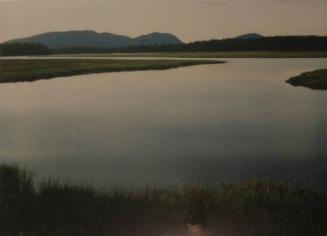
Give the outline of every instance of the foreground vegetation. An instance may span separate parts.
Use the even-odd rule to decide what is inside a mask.
[[[294,86],[302,86],[307,87],[313,89],[322,89],[326,90],[327,88],[327,69],[323,69],[319,70],[303,73],[301,75],[294,77],[290,78],[287,82],[293,85]]]
[[[41,79],[48,79],[52,78],[93,73],[112,72],[129,71],[152,70],[159,70],[175,68],[194,65],[208,64],[223,63],[218,61],[194,60],[128,60],[88,59],[31,59],[27,60],[17,59],[7,59],[3,60],[0,60],[0,83],[14,82],[33,81]]]
[[[327,51],[306,51],[302,52],[290,51],[228,51],[226,52],[166,52],[144,53],[86,53],[64,54],[56,54],[50,56],[64,56],[85,57],[89,56],[100,57],[160,57],[165,58],[163,57],[172,58],[327,58]]]
[[[0,236],[16,236],[85,235],[95,236],[114,235],[186,235],[187,229],[197,229],[196,224],[202,225],[202,229],[213,235],[313,235],[325,235],[327,219],[327,196],[325,192],[308,187],[301,188],[281,183],[277,183],[267,180],[255,180],[245,183],[237,184],[219,185],[215,187],[208,187],[197,185],[171,190],[150,189],[130,191],[123,190],[101,191],[89,186],[55,182],[50,180],[36,183],[35,174],[14,166],[0,165]]]

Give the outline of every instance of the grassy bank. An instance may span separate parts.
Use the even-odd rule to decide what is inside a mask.
[[[0,60],[0,83],[14,82],[33,81],[41,79],[46,79],[76,75],[109,72],[131,71],[152,70],[161,70],[195,65],[208,64],[223,63],[218,61],[194,60],[118,60],[120,59],[115,60],[101,59],[97,60],[93,59],[54,59],[40,60],[36,59],[24,60],[18,59],[8,60]]]
[[[298,52],[276,51],[228,51],[226,52],[187,52],[165,53],[118,53],[84,54],[66,54],[50,55],[53,56],[74,56],[78,57],[83,56],[88,56],[109,57],[165,57],[169,58],[173,57],[180,58],[327,58],[327,51],[307,52]]]
[[[189,230],[199,229],[191,225],[200,224],[209,235],[310,235],[325,235],[327,219],[327,193],[309,187],[300,188],[281,183],[276,183],[266,180],[253,180],[245,183],[222,185],[215,187],[208,187],[196,185],[171,190],[145,189],[141,191],[103,191],[87,186],[47,181],[36,183],[33,173],[13,166],[1,165],[0,170],[0,235],[4,236],[19,235],[25,236],[70,235],[88,235],[92,236],[113,235],[152,235],[188,235]]]
[[[301,75],[290,78],[287,82],[290,84],[294,86],[302,86],[307,87],[313,89],[327,90],[327,69],[322,69],[320,70],[319,70],[303,73]]]

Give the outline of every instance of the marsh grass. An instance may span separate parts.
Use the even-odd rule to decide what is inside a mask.
[[[290,78],[287,82],[292,85],[295,86],[302,86],[307,87],[313,89],[322,90],[326,90],[327,88],[327,69],[319,69],[321,70],[317,70],[309,72],[302,73],[301,75]]]
[[[49,79],[57,77],[63,77],[77,75],[97,73],[129,71],[154,70],[162,70],[195,65],[223,63],[218,61],[196,60],[140,60],[98,59],[80,59],[28,59],[27,60],[21,59],[4,59],[0,60],[0,83],[19,82],[33,81],[41,79]]]
[[[220,184],[215,187],[208,187],[197,184],[178,188],[171,190],[148,188],[141,190],[114,190],[106,191],[94,188],[89,185],[46,180],[36,184],[34,174],[28,171],[14,166],[2,165],[0,169],[0,236],[25,235],[29,236],[64,235],[154,235],[172,235],[176,233],[181,236],[185,229],[185,225],[199,225],[216,235],[324,235],[326,228],[327,197],[324,191],[308,187],[301,188],[281,182],[275,182],[268,180],[252,180],[244,183],[234,184]]]

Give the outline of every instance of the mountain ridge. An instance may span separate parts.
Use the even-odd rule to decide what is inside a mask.
[[[64,31],[50,32],[39,34],[29,37],[14,39],[4,43],[36,43],[44,45],[52,49],[68,48],[79,47],[87,47],[110,48],[116,48],[132,46],[138,46],[161,45],[170,44],[174,45],[183,44],[183,43],[179,38],[172,34],[155,32],[138,36],[134,38],[128,36],[115,34],[108,32],[103,32],[99,33],[95,31],[91,30],[75,30],[71,31]]]
[[[236,39],[247,39],[245,40],[252,39],[257,39],[266,37],[262,35],[257,33],[248,33],[246,34],[240,35],[236,37],[233,38]]]

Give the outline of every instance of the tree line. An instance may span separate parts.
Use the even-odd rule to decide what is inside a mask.
[[[14,56],[33,55],[46,55],[51,53],[51,50],[47,47],[43,45],[34,43],[9,43],[7,44],[0,44],[0,56]]]
[[[276,36],[274,37],[266,37],[251,39],[246,39],[236,38],[216,40],[200,41],[176,45],[158,45],[144,46],[144,45],[124,47],[123,48],[79,47],[56,49],[51,50],[47,47],[43,45],[35,43],[20,43],[0,44],[0,56],[38,55],[45,55],[55,53],[119,53],[164,52],[213,52],[236,51],[291,51],[295,52],[308,51],[327,51],[327,37],[317,36]]]
[[[152,52],[210,52],[233,51],[293,51],[297,52],[306,51],[327,51],[327,37],[311,36],[276,36],[274,37],[265,37],[253,39],[238,39],[236,38],[217,40],[200,41],[177,45],[163,45],[141,46],[133,46],[121,48],[102,48],[82,47],[68,48],[55,50],[55,53],[113,53],[124,52],[129,53]]]

